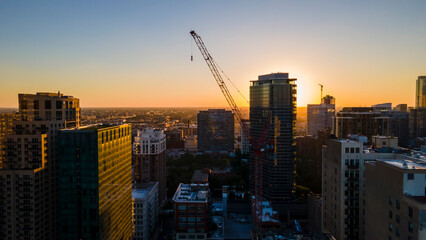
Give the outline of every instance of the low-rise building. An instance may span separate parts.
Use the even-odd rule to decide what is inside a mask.
[[[209,218],[211,218],[210,207],[210,193],[208,184],[186,184],[180,183],[173,198],[175,233],[175,239],[179,240],[186,239],[207,239]]]

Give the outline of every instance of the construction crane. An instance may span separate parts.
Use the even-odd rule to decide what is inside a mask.
[[[217,65],[208,51],[201,38],[194,30],[190,31],[190,32],[202,55],[222,92],[236,118],[237,122],[240,124],[241,128],[245,135],[249,137],[250,144],[254,151],[255,155],[254,163],[255,171],[255,184],[254,205],[255,225],[260,231],[262,219],[262,184],[263,180],[262,159],[264,148],[265,139],[268,126],[265,126],[263,131],[259,139],[255,140],[251,134],[248,126],[242,123],[243,118],[241,112],[238,107],[228,89],[218,69]],[[191,54],[191,60],[193,59]]]
[[[318,84],[321,88],[321,95],[320,104],[322,102],[323,94],[323,85],[322,84]]]

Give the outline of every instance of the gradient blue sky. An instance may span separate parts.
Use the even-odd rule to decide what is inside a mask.
[[[417,76],[426,74],[426,1],[229,1],[0,1],[0,107],[17,107],[17,94],[41,91],[58,91],[78,97],[83,107],[153,106],[158,107],[199,106],[203,107],[226,106],[226,102],[210,73],[196,46],[192,43],[194,62],[190,61],[192,39],[188,30],[195,29],[203,39],[213,57],[243,93],[248,96],[250,80],[256,79],[258,75],[273,72],[289,72],[291,77],[298,78],[298,106],[319,102],[320,94],[318,83],[324,84],[325,93],[335,96],[338,106],[362,106],[385,102],[414,104],[415,82]],[[232,90],[239,105],[244,106],[244,101]]]

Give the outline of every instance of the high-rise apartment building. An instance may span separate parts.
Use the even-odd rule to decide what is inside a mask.
[[[255,155],[252,149],[250,153],[250,187],[254,193],[255,183],[261,181],[254,181],[261,176],[254,169],[261,170],[263,195],[264,199],[272,202],[272,205],[292,198],[293,187],[294,183],[295,145],[296,119],[296,86],[295,81],[298,79],[289,78],[288,73],[273,73],[259,76],[257,80],[251,81],[250,92],[250,131],[252,136],[256,139],[260,139],[265,135],[264,151],[261,160],[262,164],[262,168],[255,168]]]
[[[315,136],[318,134],[318,131],[325,131],[331,133],[333,121],[335,114],[335,100],[332,96],[326,95],[322,100],[322,104],[307,104],[307,134]]]
[[[322,181],[322,197],[323,231],[328,231],[338,239],[349,239],[353,240],[360,239],[364,239],[364,229],[363,216],[365,209],[364,201],[365,195],[365,181],[364,176],[365,170],[364,163],[379,158],[394,158],[394,153],[380,153],[363,151],[363,143],[355,141],[345,140],[330,139],[323,148]]]
[[[152,239],[155,228],[158,221],[159,208],[158,201],[158,182],[153,182],[149,183],[139,184],[132,190],[133,212],[133,218],[134,230],[133,240],[147,240]]]
[[[391,132],[390,125],[391,127],[391,119],[387,116],[383,116],[380,111],[372,107],[344,107],[343,110],[337,113],[333,124],[333,128],[332,132],[339,138],[346,138],[348,134],[354,134],[366,136],[371,142],[371,136],[376,135],[382,135],[389,136]]]
[[[132,217],[132,192],[131,163],[132,159],[131,128],[130,124],[116,125],[92,125],[58,131],[58,138],[58,226],[58,239],[131,239],[133,230]]]
[[[207,239],[207,235],[209,227],[209,220],[211,216],[210,205],[210,193],[208,183],[204,184],[186,184],[180,183],[173,198],[175,233],[175,239],[179,240],[194,239]]]
[[[0,171],[0,192],[0,233],[0,239],[57,239],[56,193],[56,136],[59,129],[80,125],[80,113],[79,100],[70,96],[65,96],[60,93],[39,93],[35,94],[19,94],[19,119],[12,121],[12,133],[4,136],[4,150],[3,165]]]
[[[134,180],[139,183],[159,182],[158,191],[158,195],[159,205],[162,206],[166,203],[166,181],[167,177],[166,166],[166,136],[162,129],[157,129],[147,128],[142,131],[137,131],[137,135],[134,139],[133,146],[134,179]]]
[[[416,82],[416,108],[421,108],[426,107],[426,76],[419,76]]]
[[[365,239],[399,239],[422,240],[426,239],[426,161],[420,161],[417,162],[402,158],[397,160],[380,160],[373,162],[366,163],[365,170],[366,174],[365,201]]]
[[[230,152],[234,151],[234,116],[232,111],[228,111],[224,109],[210,109],[207,111],[201,111],[197,114],[198,130],[197,128],[198,140],[198,151],[205,152]]]

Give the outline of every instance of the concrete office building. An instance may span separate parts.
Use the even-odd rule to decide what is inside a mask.
[[[322,197],[323,231],[328,231],[338,239],[364,239],[364,227],[363,220],[365,189],[364,171],[365,173],[364,163],[379,158],[394,158],[394,153],[377,153],[373,151],[364,151],[362,142],[344,140],[330,139],[323,148],[322,181]]]
[[[214,153],[227,152],[234,152],[234,116],[232,111],[228,111],[224,109],[210,109],[207,111],[200,111],[197,115],[197,121],[198,127],[197,131],[198,137],[198,151],[203,152],[210,152]]]
[[[58,136],[58,208],[59,230],[58,239],[131,239],[133,230],[132,217],[132,189],[131,168],[132,152],[131,127],[128,123],[121,125],[92,125],[59,131]]]
[[[188,239],[207,239],[208,227],[209,220],[211,217],[211,212],[209,211],[210,205],[210,193],[208,183],[204,184],[186,184],[180,183],[173,198],[174,219],[175,227],[175,239],[179,240]]]
[[[2,170],[0,168],[0,209],[0,233],[0,239],[57,239],[56,190],[56,141],[57,131],[67,127],[80,125],[80,113],[79,100],[70,96],[65,96],[60,93],[39,93],[35,94],[19,94],[19,120],[12,120],[12,133],[5,135],[3,143],[5,151]]]
[[[249,162],[250,174],[250,187],[253,193],[255,188],[256,178],[262,177],[263,198],[268,201],[272,202],[272,206],[292,198],[293,194],[295,154],[296,148],[295,144],[296,122],[296,86],[295,81],[298,79],[289,78],[288,73],[273,73],[259,76],[257,80],[251,81],[250,92],[250,131],[252,136],[256,139],[260,139],[265,131],[265,126],[267,129],[265,139],[265,150],[262,157],[262,168],[257,168],[258,170],[263,169],[262,173],[255,172],[254,157],[255,153],[251,149]]]
[[[325,131],[331,133],[333,121],[335,114],[335,100],[332,96],[326,95],[322,100],[322,104],[307,104],[307,135],[317,136],[318,131]]]
[[[158,221],[159,208],[158,201],[158,182],[152,182],[150,183],[142,184],[138,184],[132,191],[133,213],[133,222],[134,230],[133,240],[147,240],[151,239],[154,230]]]
[[[162,129],[157,129],[147,128],[142,131],[138,131],[133,143],[133,152],[134,174],[134,180],[138,183],[159,182],[158,191],[158,195],[159,205],[162,206],[166,203],[166,180],[167,176],[166,167],[166,136]]]
[[[344,107],[343,110],[337,113],[333,124],[333,128],[332,133],[341,138],[346,138],[348,134],[354,134],[366,136],[371,142],[371,136],[376,135],[384,135],[389,136],[391,133],[390,124],[391,126],[391,121],[390,117],[382,115],[381,111],[376,110],[372,107]]]
[[[416,82],[416,97],[415,102],[416,100],[416,105],[415,103],[416,108],[422,108],[426,107],[426,76],[419,76]]]
[[[380,160],[366,163],[365,212],[365,225],[370,227],[365,227],[365,239],[398,239],[421,240],[426,239],[426,161],[413,161],[403,158],[396,160]]]

